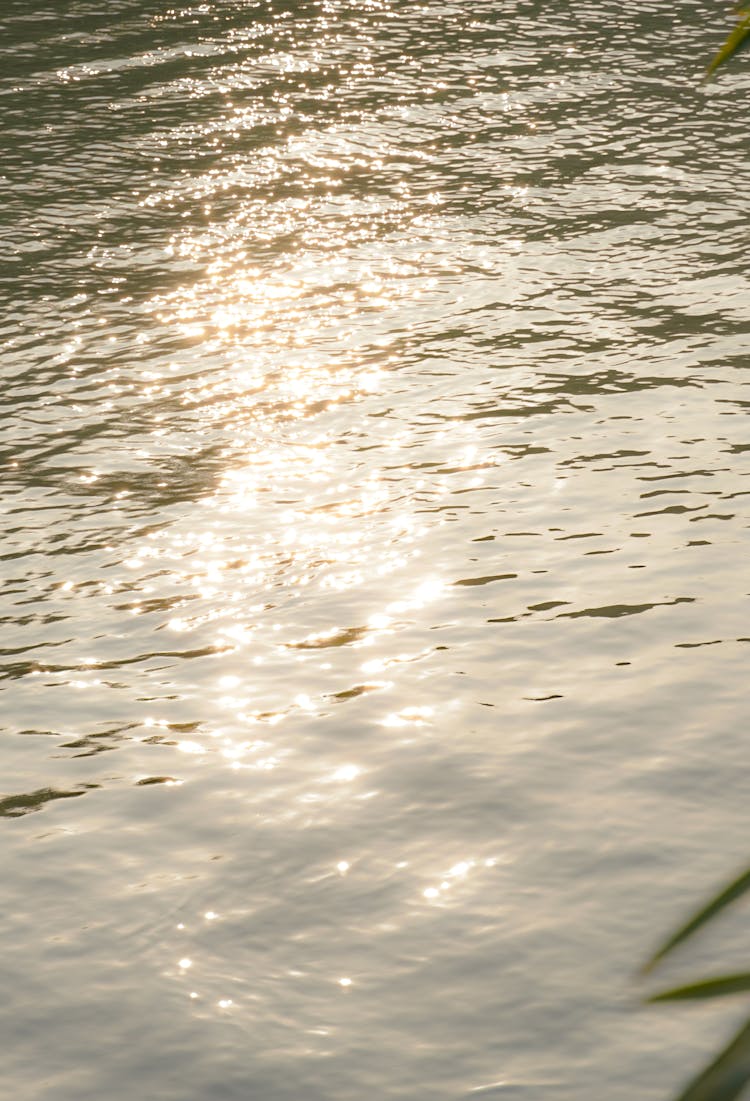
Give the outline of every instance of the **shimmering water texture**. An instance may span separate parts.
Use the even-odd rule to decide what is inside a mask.
[[[747,111],[748,65],[740,59],[705,90],[698,71],[728,29],[708,3],[569,1],[549,7],[514,0],[255,3],[227,0],[172,7],[161,0],[4,0],[0,10],[2,167],[2,571],[3,1086],[22,1101],[451,1101],[455,1099],[656,1100],[698,1064],[731,1024],[711,1010],[638,1010],[632,971],[700,893],[747,859],[748,453]],[[726,925],[722,951],[742,943],[742,928]]]

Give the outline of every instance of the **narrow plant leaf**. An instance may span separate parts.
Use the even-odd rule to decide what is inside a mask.
[[[727,906],[750,890],[750,869],[747,869],[698,912],[683,926],[676,931],[666,942],[646,963],[642,969],[642,973],[648,973],[665,957]]]
[[[750,1020],[748,1020],[716,1059],[693,1079],[676,1101],[735,1101],[744,1090],[750,1080]]]
[[[665,991],[651,996],[646,1000],[650,1003],[654,1003],[667,1001],[710,998],[750,991],[750,973],[743,973],[734,975],[719,977]]]
[[[706,74],[705,80],[708,80],[718,67],[728,60],[745,45],[750,43],[750,11],[740,11],[739,16],[739,21],[737,25],[728,37],[722,47],[710,62]]]

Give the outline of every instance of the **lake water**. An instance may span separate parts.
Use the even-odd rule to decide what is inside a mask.
[[[748,859],[748,524],[750,497],[747,60],[739,59],[705,90],[699,72],[730,26],[714,4],[408,0],[218,0],[174,8],[162,0],[2,0],[1,21],[2,545],[2,1077],[9,1096],[27,1101],[494,1101],[663,1099],[728,1035],[744,1006],[643,1009],[636,966],[696,901]],[[739,914],[666,976],[740,967],[748,946]]]

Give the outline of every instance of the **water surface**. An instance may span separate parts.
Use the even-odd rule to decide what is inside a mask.
[[[553,8],[513,0],[254,3],[235,0],[171,7],[159,0],[33,4],[4,0],[2,26],[2,488],[3,1081],[24,1100],[287,1101],[662,1098],[731,1028],[732,1009],[640,1010],[634,967],[701,893],[747,858],[748,450],[747,120],[737,106],[750,81],[741,58],[706,91],[698,71],[725,31],[710,4],[566,2]],[[695,951],[694,971],[744,945],[740,922]]]

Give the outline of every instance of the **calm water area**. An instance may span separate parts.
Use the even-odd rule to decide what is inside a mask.
[[[16,1101],[656,1101],[667,1096],[732,1031],[747,1006],[644,1007],[637,965],[704,894],[747,863],[750,448],[747,58],[702,88],[701,69],[729,29],[724,6],[706,2],[367,0],[3,0],[0,4],[0,344],[0,567],[1,1083]],[[664,971],[664,982],[744,968],[747,918],[737,913]]]

